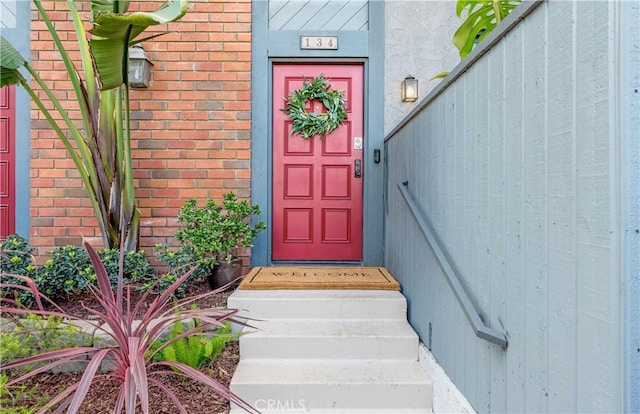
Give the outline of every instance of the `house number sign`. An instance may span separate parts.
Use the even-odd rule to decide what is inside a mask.
[[[321,49],[338,50],[338,36],[301,36],[301,49]]]

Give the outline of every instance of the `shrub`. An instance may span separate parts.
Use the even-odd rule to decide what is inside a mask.
[[[153,248],[154,258],[165,265],[167,273],[164,273],[155,280],[149,279],[142,287],[143,292],[152,288],[153,293],[163,294],[177,279],[176,275],[183,274],[189,269],[194,268],[192,275],[175,290],[174,296],[178,298],[184,297],[188,284],[193,281],[202,279],[213,269],[208,264],[200,262],[201,257],[189,246],[181,246],[175,251],[164,245],[158,244]]]
[[[6,287],[0,290],[1,297],[10,296],[28,306],[32,304],[33,296],[28,292],[20,289],[16,289],[10,285],[24,285],[20,279],[9,276],[11,274],[26,276],[36,278],[39,270],[35,263],[32,254],[34,250],[28,243],[26,239],[16,234],[7,237],[0,245],[0,273],[8,275],[5,278]]]
[[[144,250],[139,251],[127,251],[124,256],[124,270],[123,274],[125,282],[139,282],[154,279],[155,273],[149,261],[146,259]],[[117,286],[119,258],[119,249],[103,249],[98,254],[106,269],[111,283],[113,287]]]
[[[149,414],[149,385],[154,385],[167,395],[181,412],[187,412],[176,396],[163,382],[165,374],[175,374],[200,382],[250,412],[257,412],[254,408],[233,394],[229,389],[197,370],[183,363],[175,361],[153,361],[148,354],[153,344],[166,329],[174,324],[193,319],[199,321],[198,325],[182,333],[183,338],[199,333],[210,327],[223,326],[226,321],[243,322],[234,317],[237,311],[219,308],[197,309],[184,309],[198,299],[216,293],[212,291],[192,297],[170,302],[170,298],[181,283],[191,276],[191,271],[184,274],[164,293],[151,301],[140,322],[134,321],[134,315],[141,311],[148,297],[149,292],[145,293],[137,303],[125,303],[122,279],[124,268],[119,268],[119,280],[114,294],[105,268],[96,252],[89,244],[85,244],[95,271],[98,287],[90,289],[96,300],[104,307],[102,311],[86,309],[97,318],[88,322],[109,336],[117,345],[109,348],[77,347],[47,352],[0,366],[0,372],[6,372],[31,364],[45,362],[43,366],[10,380],[6,385],[11,386],[45,371],[69,362],[87,362],[82,378],[78,382],[69,386],[49,402],[44,409],[57,406],[57,412],[77,413],[84,400],[91,385],[97,382],[116,381],[120,385],[113,412],[120,413],[124,407],[126,414],[134,414],[138,403],[143,414]],[[34,313],[42,315],[64,316],[70,319],[77,319],[67,315],[48,298],[39,292],[34,282],[24,276],[14,276],[24,280],[34,296],[39,310],[24,309],[14,302],[3,310],[8,313],[19,314]],[[114,371],[105,375],[97,372],[105,358],[109,358],[109,364],[114,367]],[[47,302],[54,307],[53,311],[44,310],[43,302]],[[106,323],[109,329],[101,328]]]
[[[88,290],[90,284],[95,284],[96,278],[93,266],[86,251],[78,246],[67,245],[69,246],[59,247],[50,252],[52,256],[45,264],[40,275],[34,279],[38,287],[43,293],[52,298],[57,298],[67,294],[84,292]],[[135,282],[153,279],[154,272],[143,251],[129,251],[123,256],[124,270],[123,277],[125,282]],[[112,287],[116,286],[118,278],[119,254],[119,249],[104,249],[98,253],[107,271],[108,277]]]
[[[70,293],[78,293],[86,291],[89,285],[94,279],[93,267],[85,250],[77,246],[69,245],[56,248],[50,252],[51,258],[46,261],[42,271],[38,278],[34,279],[39,289],[46,295],[51,298],[55,299]]]
[[[181,209],[177,219],[181,226],[174,236],[184,246],[190,246],[197,253],[201,263],[207,263],[212,266],[223,260],[229,263],[234,259],[238,248],[253,246],[253,241],[261,231],[267,227],[262,220],[251,225],[251,221],[254,217],[258,218],[262,215],[258,204],[251,204],[246,200],[239,201],[235,193],[228,192],[223,195],[222,203],[218,204],[213,200],[208,200],[203,207],[197,207],[197,199],[189,199]]]

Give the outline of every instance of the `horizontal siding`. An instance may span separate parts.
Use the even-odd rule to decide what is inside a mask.
[[[619,157],[620,145],[615,114],[618,105],[616,40],[618,3],[551,1],[542,4],[494,45],[489,51],[387,140],[388,204],[386,227],[386,264],[400,281],[410,303],[410,321],[459,388],[479,412],[621,412],[623,408],[621,320]],[[506,332],[510,343],[506,351],[475,337],[396,187],[398,182],[409,180],[409,190],[423,210],[486,325]]]
[[[287,30],[330,31],[351,31],[368,30],[368,1],[354,0],[317,0],[309,1],[287,0],[269,0],[269,29],[274,31]]]

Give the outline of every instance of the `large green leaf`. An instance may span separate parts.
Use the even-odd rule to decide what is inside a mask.
[[[26,62],[24,58],[19,53],[4,37],[0,36],[0,87],[20,84],[23,78],[17,69],[23,66]]]
[[[466,9],[466,18],[455,33],[453,39],[453,43],[458,49],[461,57],[464,57],[473,50],[475,44],[480,43],[522,0],[458,0],[456,10],[457,15],[462,18],[463,13]]]
[[[97,3],[94,9],[94,26],[89,32],[95,36],[90,43],[92,51],[100,77],[103,90],[110,89],[118,87],[127,81],[128,65],[128,47],[134,43],[138,43],[134,39],[144,32],[147,27],[178,20],[187,12],[188,6],[187,0],[180,0],[169,3],[155,12],[137,12],[126,15],[114,12],[108,7],[108,3],[116,3],[105,0],[94,0],[92,7]]]
[[[90,46],[100,77],[102,91],[116,88],[123,84],[126,80],[125,71],[128,67],[128,47],[124,39],[120,40],[100,38],[90,40]]]
[[[104,13],[127,13],[130,1],[128,0],[91,0],[91,8],[94,18],[97,14]]]
[[[22,79],[18,70],[14,69],[6,69],[2,68],[0,71],[0,87],[15,85],[20,84]]]
[[[0,36],[0,65],[4,73],[4,69],[17,69],[25,65],[26,61],[20,54],[3,36]]]
[[[168,4],[154,12],[136,12],[128,14],[104,13],[97,14],[94,19],[94,28],[89,32],[96,36],[115,39],[120,39],[129,31],[131,26],[136,27],[131,33],[136,34],[130,38],[133,39],[148,27],[155,25],[171,22],[179,19],[186,14],[188,8],[188,4],[187,0],[177,0]]]

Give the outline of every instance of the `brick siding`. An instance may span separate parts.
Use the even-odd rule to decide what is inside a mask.
[[[136,193],[141,212],[141,247],[149,253],[154,243],[172,243],[179,209],[187,198],[220,199],[223,193],[232,190],[241,198],[250,198],[251,118],[251,0],[228,1],[192,0],[190,10],[182,20],[148,32],[167,30],[171,33],[144,43],[144,47],[154,64],[152,78],[149,89],[132,89],[132,140]],[[96,221],[78,174],[64,147],[37,108],[32,106],[30,241],[37,250],[39,261],[54,247],[81,243],[83,236],[98,245],[102,244]],[[32,29],[31,36],[32,64],[63,101],[72,90],[50,36],[36,10],[32,9]],[[43,1],[67,48],[78,56],[73,27],[70,21],[66,1]],[[133,1],[131,10],[138,6],[148,11],[157,8],[161,1]],[[85,22],[90,20],[90,12],[86,1],[76,1]],[[80,115],[74,102],[64,104],[80,125]]]

